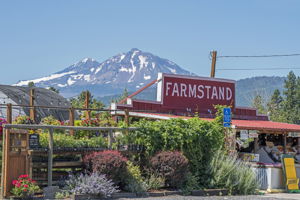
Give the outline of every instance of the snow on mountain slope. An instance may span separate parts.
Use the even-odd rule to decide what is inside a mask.
[[[64,96],[64,92],[68,94],[67,96],[77,93],[81,90],[86,89],[95,90],[97,96],[117,93],[125,88],[132,90],[138,89],[152,80],[156,79],[159,72],[190,75],[193,74],[181,68],[174,63],[166,59],[161,58],[150,53],[144,52],[138,49],[134,48],[129,51],[129,52],[116,55],[100,63],[95,60],[90,58],[86,58],[70,66],[63,70],[48,76],[36,79],[17,82],[15,85],[22,86],[26,86],[29,82],[33,81],[37,87],[49,87],[51,86],[59,89]]]

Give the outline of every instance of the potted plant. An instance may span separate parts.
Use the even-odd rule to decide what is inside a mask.
[[[12,184],[14,185],[13,189],[12,189],[11,193],[15,195],[15,197],[19,198],[20,199],[33,199],[34,194],[40,190],[39,186],[35,184],[37,182],[29,178],[30,177],[26,174],[23,175],[20,175],[17,180],[13,180]]]

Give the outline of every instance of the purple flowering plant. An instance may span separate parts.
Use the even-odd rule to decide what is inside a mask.
[[[110,180],[106,178],[106,176],[97,172],[93,172],[95,173],[88,174],[70,175],[68,180],[66,180],[66,184],[69,191],[74,194],[85,194],[98,195],[105,198],[109,197],[113,194],[119,191],[117,186],[114,186],[114,183]]]

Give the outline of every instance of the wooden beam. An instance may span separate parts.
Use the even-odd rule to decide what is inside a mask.
[[[53,134],[54,130],[53,129],[49,129],[49,144],[48,159],[48,187],[52,186],[52,176],[53,160]]]
[[[8,175],[10,159],[9,155],[10,147],[10,129],[4,129],[3,136],[3,150],[2,155],[3,153],[2,160],[3,158],[2,167],[2,196],[5,197],[9,194],[9,185],[12,183],[9,183],[9,173]],[[7,104],[7,114],[6,119],[9,124],[12,124],[12,104]]]
[[[72,107],[70,108],[69,109],[69,126],[74,126],[74,122],[75,116],[74,108]],[[74,130],[72,130],[74,129],[70,130],[70,135],[74,135]]]
[[[88,89],[85,93],[85,109],[90,109],[89,108],[90,95]],[[91,111],[87,110],[85,114],[86,114],[86,119],[88,119],[89,121],[90,117],[90,112]]]

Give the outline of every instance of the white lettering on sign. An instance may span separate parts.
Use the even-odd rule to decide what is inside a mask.
[[[166,88],[165,92],[166,92],[165,96],[185,97],[203,99],[203,98],[215,100],[227,100],[227,101],[232,99],[233,95],[232,91],[230,87],[219,86],[201,85],[192,84],[178,83],[166,82]]]
[[[196,98],[196,85],[193,85],[189,84],[189,97],[193,97]]]

